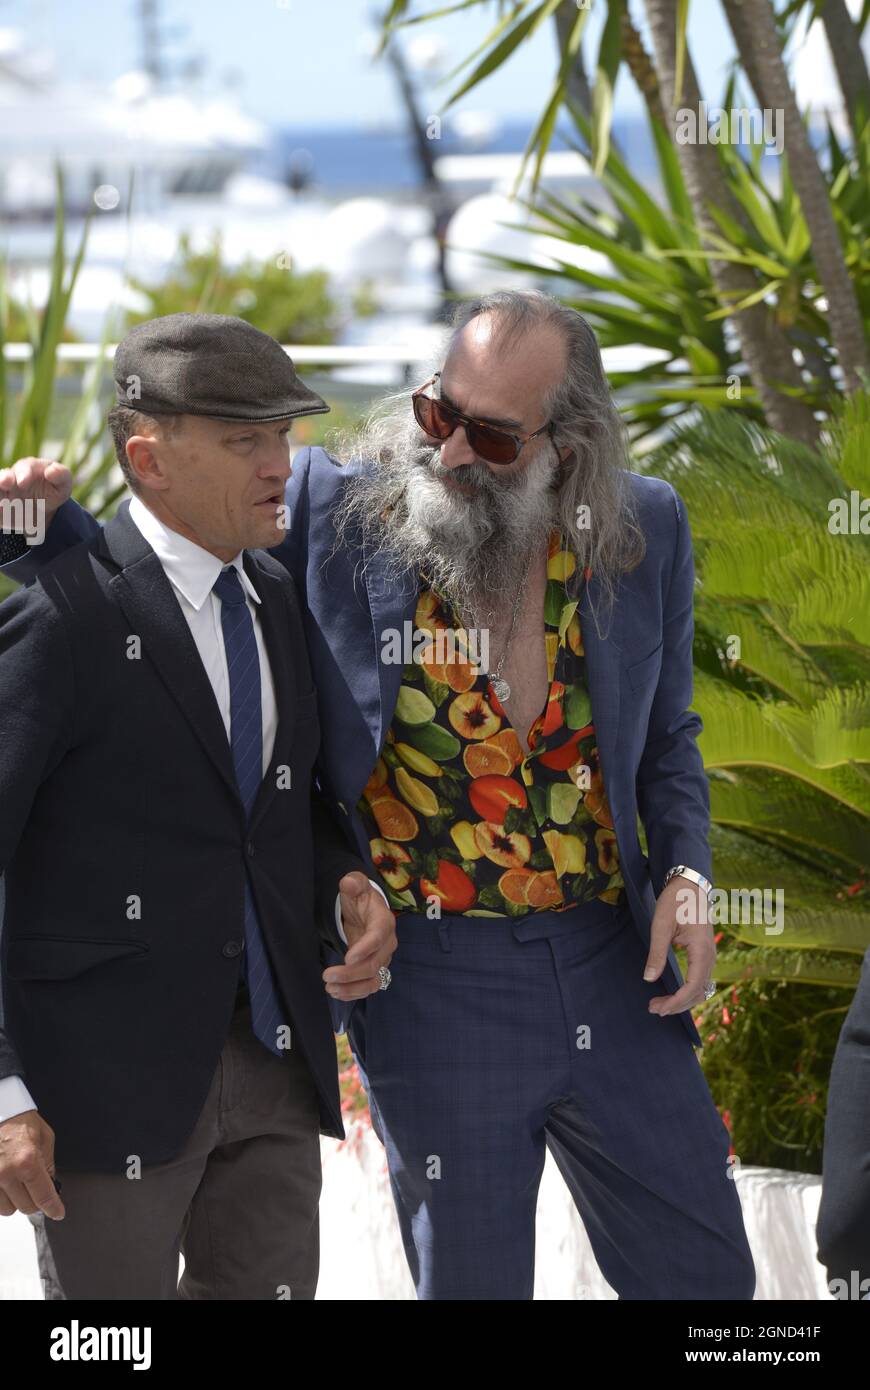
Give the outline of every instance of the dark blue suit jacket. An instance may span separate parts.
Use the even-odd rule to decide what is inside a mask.
[[[244,932],[245,886],[249,882],[297,1054],[305,1061],[317,1088],[322,1131],[344,1138],[331,1014],[321,976],[328,945],[340,943],[334,920],[335,894],[342,875],[364,867],[311,782],[320,735],[317,702],[298,597],[288,571],[263,551],[245,552],[244,566],[260,597],[260,619],[276,692],[278,722],[271,762],[248,815],[240,800],[229,742],[213,692],[181,608],[158,559],[123,507],[105,529],[43,567],[36,583],[0,604],[0,869],[6,872],[6,905],[0,966],[0,1077],[20,1073],[55,1135],[59,1168],[121,1172],[131,1153],[153,1164],[175,1156],[189,1137],[209,1089],[234,1010]],[[284,766],[293,770],[287,785],[277,775]],[[134,634],[141,648],[127,659]]]
[[[623,578],[609,622],[600,636],[589,605],[598,603],[595,577],[588,582],[580,611],[593,720],[632,918],[648,946],[651,920],[667,869],[685,863],[711,879],[708,784],[696,738],[703,725],[690,707],[693,693],[693,611],[694,567],[690,531],[683,501],[666,480],[631,474],[631,483],[647,545],[643,563]],[[383,746],[397,701],[402,666],[380,660],[383,631],[414,620],[418,578],[409,572],[401,584],[387,583],[380,561],[355,542],[336,549],[332,518],[345,478],[367,464],[341,468],[323,449],[313,448],[298,452],[286,493],[290,517],[286,541],[272,552],[291,571],[301,596],[322,728],[320,781],[374,877],[367,835],[355,806]],[[7,574],[26,582],[40,562],[92,533],[98,523],[73,502],[59,511],[40,550],[5,568]],[[660,982],[671,993],[683,982],[673,949]],[[695,1045],[702,1044],[688,1009],[680,1015]],[[649,857],[643,854],[638,835],[638,816],[645,828]],[[349,1009],[338,1007],[332,1014],[340,1028]]]

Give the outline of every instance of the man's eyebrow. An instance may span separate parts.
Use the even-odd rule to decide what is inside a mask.
[[[489,417],[471,417],[482,422],[493,426],[514,429],[520,429],[522,426],[522,422],[512,419],[500,419]],[[452,399],[441,385],[440,388],[440,398],[448,405],[454,409],[464,413]]]
[[[243,421],[236,422],[222,434],[221,439],[224,441],[238,435],[239,433],[256,434],[260,430],[273,424],[281,429],[290,428],[290,420],[273,422]]]

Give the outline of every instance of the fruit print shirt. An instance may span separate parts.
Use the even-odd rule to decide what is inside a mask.
[[[616,840],[598,761],[578,612],[585,579],[556,531],[550,536],[544,617],[549,689],[547,702],[530,729],[526,756],[487,675],[468,659],[467,635],[457,625],[447,602],[422,580],[414,626],[428,634],[424,647],[420,636],[416,660],[405,666],[395,713],[382,753],[357,805],[369,834],[372,861],[393,909],[435,914],[435,899],[444,913],[481,917],[521,916],[540,910],[562,910],[593,898],[619,903],[624,893]],[[452,629],[454,649],[445,635]]]

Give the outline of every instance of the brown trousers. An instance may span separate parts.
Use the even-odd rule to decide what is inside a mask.
[[[31,1216],[46,1299],[196,1299],[241,1300],[314,1299],[319,1266],[318,1206],[321,1188],[318,1099],[314,1082],[302,1057],[291,1049],[282,1059],[269,1052],[252,1032],[250,1005],[242,988],[208,1096],[188,1142],[172,1160],[143,1168],[141,1177],[57,1170],[67,1214],[59,1223],[37,1213]],[[186,1264],[179,1283],[179,1251]]]

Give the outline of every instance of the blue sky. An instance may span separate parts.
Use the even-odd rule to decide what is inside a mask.
[[[246,111],[271,124],[323,127],[399,123],[401,116],[393,77],[383,63],[373,65],[365,47],[372,32],[371,15],[384,9],[386,3],[370,4],[365,0],[160,0],[164,28],[172,33],[166,56],[176,60],[194,52],[206,59],[205,91],[218,89],[225,74],[233,69],[241,79],[236,90]],[[19,28],[30,46],[54,51],[60,69],[71,78],[107,83],[140,64],[138,6],[135,0],[0,0],[0,28]],[[466,110],[489,110],[501,119],[527,118],[540,113],[555,70],[555,41],[551,21],[512,57],[507,67],[462,102]],[[726,62],[733,49],[717,0],[694,0],[690,12],[690,41],[705,93],[715,102],[722,90]],[[480,43],[495,20],[497,5],[489,2],[408,32],[417,35],[436,34],[445,40],[450,67]],[[639,109],[633,85],[626,77],[616,94],[620,114]],[[602,5],[596,2],[586,30],[587,54],[596,51]],[[434,114],[449,89],[429,84],[423,104]],[[437,7],[440,0],[417,0],[416,13]],[[632,0],[633,14],[642,11]]]

